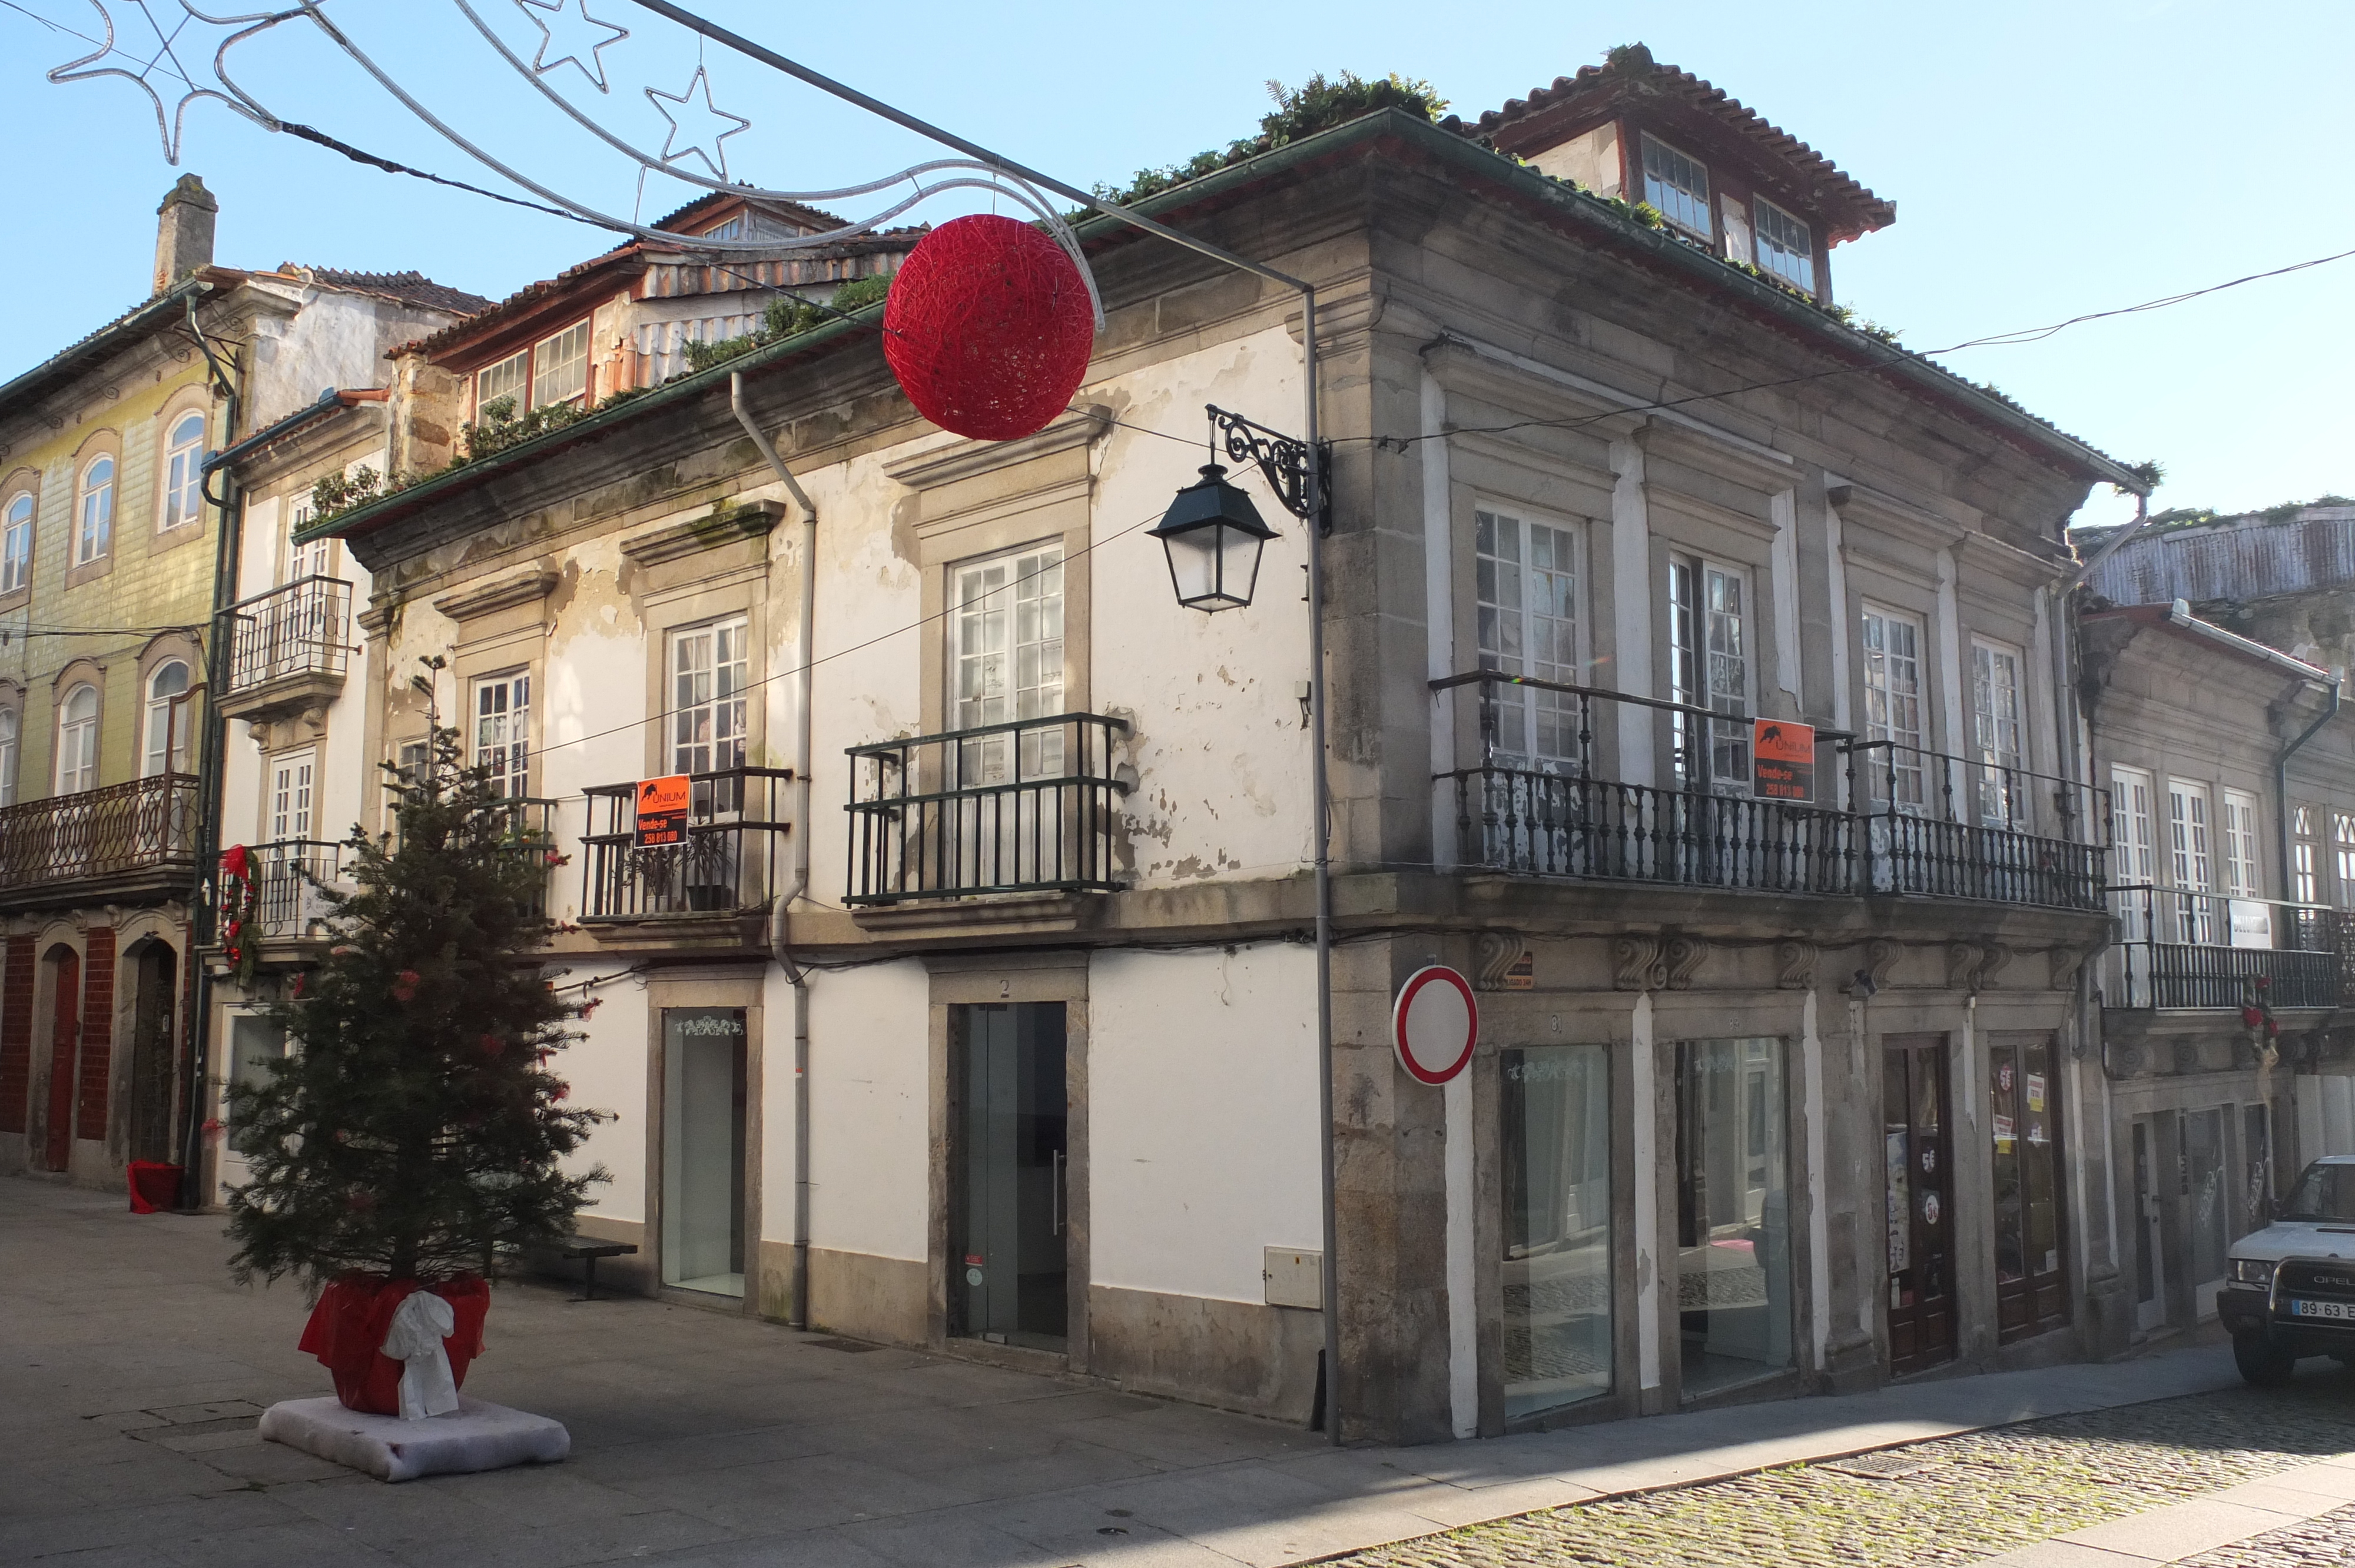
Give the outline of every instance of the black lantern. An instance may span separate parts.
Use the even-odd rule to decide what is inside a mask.
[[[1250,605],[1264,543],[1277,535],[1262,519],[1249,493],[1225,481],[1223,468],[1214,463],[1203,466],[1199,482],[1180,490],[1161,522],[1150,533],[1163,542],[1179,604],[1209,612]]]

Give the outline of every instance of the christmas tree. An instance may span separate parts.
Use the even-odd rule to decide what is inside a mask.
[[[288,1036],[290,1053],[263,1083],[229,1089],[233,1147],[248,1160],[252,1179],[229,1196],[231,1267],[240,1282],[295,1274],[315,1289],[349,1272],[432,1282],[487,1270],[498,1252],[568,1235],[587,1189],[607,1173],[566,1174],[560,1162],[607,1114],[567,1107],[568,1086],[548,1068],[552,1054],[580,1035],[567,1026],[591,1005],[567,1002],[529,957],[549,930],[539,895],[554,856],[544,838],[520,829],[517,803],[501,797],[483,770],[463,768],[457,732],[435,726],[426,765],[389,772],[395,827],[378,841],[354,828],[346,868],[357,891],[326,889],[333,948],[267,1014]]]

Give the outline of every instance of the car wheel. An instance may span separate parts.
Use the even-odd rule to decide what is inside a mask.
[[[2235,1363],[2245,1381],[2254,1385],[2266,1387],[2278,1385],[2288,1381],[2294,1371],[2296,1358],[2286,1350],[2274,1345],[2263,1332],[2236,1334],[2232,1340]]]

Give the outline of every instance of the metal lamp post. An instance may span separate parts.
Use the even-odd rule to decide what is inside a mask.
[[[1315,438],[1296,440],[1211,405],[1205,408],[1231,461],[1255,463],[1285,510],[1311,525],[1306,529],[1314,842],[1315,937],[1318,1063],[1323,1350],[1320,1362],[1321,1415],[1328,1444],[1339,1445],[1335,1098],[1332,1057],[1330,829],[1327,776],[1321,539],[1330,529],[1330,445]],[[1179,491],[1161,523],[1150,531],[1164,546],[1179,604],[1209,613],[1250,605],[1265,542],[1276,535],[1263,520],[1249,494],[1225,480],[1223,467],[1205,464],[1200,481]]]

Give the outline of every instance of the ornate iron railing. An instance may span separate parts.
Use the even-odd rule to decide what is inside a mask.
[[[1128,726],[1115,717],[1072,713],[848,748],[852,763],[847,903],[858,906],[1032,891],[1116,891],[1113,842],[1119,801],[1129,787],[1113,776],[1110,750]]]
[[[197,833],[197,778],[171,773],[0,809],[0,900],[9,893],[59,883],[123,874],[149,869],[194,867]]]
[[[2105,996],[2108,1005],[2139,1009],[2234,1011],[2264,1004],[2276,1010],[2334,1008],[2355,1003],[2355,970],[2349,959],[2351,918],[2341,910],[2134,885],[2110,890],[2121,936],[2111,959]]]
[[[251,846],[249,850],[255,885],[254,928],[262,938],[282,939],[317,934],[331,912],[322,888],[339,877],[342,844],[320,841],[288,840]]]
[[[312,576],[239,602],[227,611],[230,623],[229,694],[234,695],[285,677],[304,674],[341,675],[346,672],[350,642],[352,587],[347,581]]]
[[[682,843],[641,847],[636,842],[637,781],[587,788],[591,831],[583,836],[581,917],[585,920],[619,921],[682,914],[730,912],[759,907],[776,889],[780,840],[788,831],[790,769],[743,767],[721,771],[689,775],[689,811]]]
[[[2106,846],[2089,836],[2107,829],[2108,816],[2097,790],[2028,770],[1868,742],[1836,731],[1817,730],[1812,798],[1800,801],[1753,792],[1750,717],[1678,703],[1482,670],[1431,682],[1435,694],[1473,687],[1476,723],[1459,732],[1476,755],[1435,777],[1454,791],[1460,863],[1525,874],[1840,896],[1879,893],[1966,898],[2083,910],[2101,909]]]

